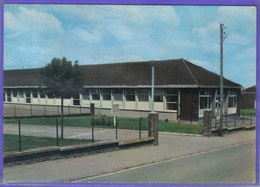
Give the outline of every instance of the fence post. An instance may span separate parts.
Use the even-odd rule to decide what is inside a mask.
[[[16,106],[14,106],[14,117],[16,117]]]
[[[217,117],[216,115],[215,118],[215,128],[217,128],[217,119],[216,121]]]
[[[226,120],[225,123],[227,128],[227,113],[226,111],[226,115],[225,118],[226,116]]]
[[[116,115],[116,140],[118,140],[118,120]]]
[[[19,131],[19,151],[21,151],[21,123],[19,118],[19,123],[18,127]]]
[[[92,125],[92,143],[94,143],[94,118],[92,114],[91,127]]]
[[[58,134],[58,119],[56,117],[56,145],[58,146],[59,145]]]
[[[250,127],[252,124],[252,112],[250,115]]]
[[[139,121],[139,139],[141,139],[141,122],[142,118],[140,116]]]
[[[244,124],[244,111],[243,113],[243,126]]]

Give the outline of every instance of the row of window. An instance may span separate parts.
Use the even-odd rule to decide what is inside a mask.
[[[144,102],[150,101],[149,100],[149,89],[137,89],[139,90],[131,89],[104,89],[102,90],[98,89],[94,89],[88,90],[90,89],[85,89],[82,94],[82,99],[85,100],[89,100],[90,97],[90,93],[92,96],[92,100],[100,100],[101,94],[103,98],[103,100],[111,100],[111,96],[113,95],[115,101],[122,101],[123,99],[123,95],[125,95],[126,101],[136,101],[136,94],[137,96],[139,101]],[[172,89],[168,89],[167,91],[166,89],[166,98],[167,102],[177,102],[177,91]],[[163,102],[163,90],[159,89],[155,89],[154,97],[154,101],[157,102]]]
[[[123,95],[125,95],[126,101],[136,101],[136,93],[138,97],[138,101],[145,102],[149,101],[149,89],[137,89],[139,90],[131,89],[101,89],[103,90],[97,89],[84,89],[82,95],[82,99],[84,100],[88,100],[90,99],[90,95],[92,96],[92,100],[100,100],[101,94],[104,101],[105,100],[111,100],[111,96],[113,95],[115,101],[122,101],[123,99]],[[9,89],[3,92],[7,94],[7,101],[11,103],[11,91],[14,97],[22,98],[26,97],[27,98],[31,98],[30,91],[32,90],[27,90],[24,92],[25,91],[21,89],[19,90],[9,90]],[[166,92],[166,98],[167,102],[172,103],[176,103],[177,101],[177,91],[173,89],[167,89]],[[155,89],[154,97],[154,101],[157,102],[163,102],[163,90],[159,89]],[[45,98],[45,96],[41,91],[40,93],[37,89],[33,89],[32,92],[32,97],[34,98],[38,98],[38,94],[39,92],[41,98]],[[78,98],[79,100],[79,95],[75,95],[74,98]],[[5,96],[4,99],[5,101]],[[53,97],[48,97],[51,98]]]
[[[200,108],[201,109],[210,109],[211,107],[212,102],[214,102],[213,99],[214,96],[209,92],[200,92],[199,98]],[[235,108],[237,103],[237,97],[235,92],[231,90],[228,96],[228,107],[231,108]],[[220,106],[220,95],[218,92],[216,97],[215,104],[215,108],[219,108]],[[224,97],[225,99],[225,94]]]

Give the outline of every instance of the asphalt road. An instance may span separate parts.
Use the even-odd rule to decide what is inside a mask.
[[[117,172],[78,181],[76,182],[151,182],[155,183],[159,182],[168,183],[231,183],[252,183],[255,179],[255,143],[251,142],[252,143],[241,144],[233,146],[229,148],[222,149],[218,149],[211,151],[192,155],[161,162],[133,168],[124,170]]]

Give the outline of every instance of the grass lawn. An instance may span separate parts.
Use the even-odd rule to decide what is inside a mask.
[[[56,145],[56,138],[43,137],[25,136],[21,136],[21,146],[22,150],[41,147],[54,146]],[[4,141],[3,142],[3,151],[6,152],[19,151],[19,136],[15,135],[10,135],[4,134],[3,137]],[[59,139],[59,146],[63,146],[70,145],[87,143],[91,143],[91,140],[87,140],[69,139],[62,139],[64,140]]]
[[[248,116],[252,114],[253,116],[256,115],[256,109],[240,109],[240,115],[243,115],[243,112],[245,116]]]
[[[159,131],[168,132],[188,133],[195,134],[202,134],[202,125],[197,125],[193,124],[193,125],[181,123],[166,122],[161,120],[159,122]],[[91,116],[79,116],[75,117],[64,117],[64,126],[86,127],[91,127]],[[21,124],[42,125],[50,125],[55,126],[56,124],[56,118],[46,118],[42,117],[44,118],[31,118],[21,119]],[[139,119],[127,118],[120,118],[118,119],[119,123],[118,128],[121,129],[139,130]],[[141,129],[143,130],[147,130],[147,119],[143,119],[142,122]],[[13,119],[4,119],[4,123],[9,123],[18,124],[17,120]],[[114,128],[113,124],[112,126],[95,126],[95,128]],[[58,118],[59,124],[60,126],[60,118]]]

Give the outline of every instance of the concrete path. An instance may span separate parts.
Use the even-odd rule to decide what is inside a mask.
[[[116,151],[86,156],[64,159],[43,162],[25,165],[14,166],[8,167],[4,167],[4,181],[36,182],[69,182],[82,180],[91,177],[103,174],[144,165],[154,163],[160,162],[189,155],[198,154],[217,149],[222,149],[229,148],[235,145],[242,144],[249,142],[255,142],[255,131],[244,131],[236,133],[224,135],[224,137],[212,137],[190,136],[186,136],[169,133],[159,133],[159,146],[147,146]],[[255,154],[253,150],[251,154]]]

